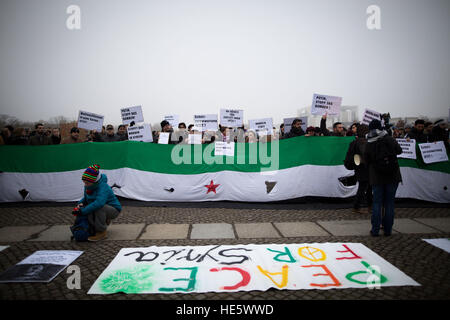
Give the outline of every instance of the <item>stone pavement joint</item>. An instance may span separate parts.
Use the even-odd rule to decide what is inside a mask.
[[[450,232],[450,219],[448,218],[417,218],[413,219],[421,223],[429,226],[443,232]]]
[[[440,231],[413,220],[409,219],[395,219],[394,221],[393,230],[395,230],[402,233],[412,234],[419,233],[440,233]]]
[[[108,240],[142,240],[187,239],[219,239],[284,238],[311,236],[368,236],[371,225],[369,220],[331,220],[313,222],[309,221],[269,223],[236,223],[232,224],[222,223],[175,224],[151,224],[147,225],[143,223],[129,224],[112,224],[108,229]],[[55,225],[51,226],[39,225],[37,226],[9,226],[0,228],[0,242],[4,243],[26,241],[36,242],[53,241],[69,241],[71,237],[70,225]],[[450,218],[426,218],[422,219],[416,218],[417,221],[410,219],[395,219],[392,233],[413,234],[422,234],[450,232]]]
[[[191,239],[234,239],[235,237],[233,229],[231,224],[223,223],[211,223],[209,224],[193,224],[191,235]]]

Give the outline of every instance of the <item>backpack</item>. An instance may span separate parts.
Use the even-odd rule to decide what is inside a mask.
[[[82,242],[87,241],[88,237],[93,236],[95,233],[93,226],[90,225],[88,221],[88,217],[85,215],[81,215],[81,214],[76,217],[76,218],[73,226],[69,227],[72,233],[71,241],[73,239],[78,242]]]
[[[385,138],[382,138],[375,142],[375,158],[373,164],[374,168],[376,172],[385,175],[392,175],[398,167],[397,157],[393,150],[388,144]]]
[[[355,170],[356,168],[356,166],[354,160],[354,156],[357,152],[357,144],[355,139],[349,146],[344,162],[344,167],[348,170]]]

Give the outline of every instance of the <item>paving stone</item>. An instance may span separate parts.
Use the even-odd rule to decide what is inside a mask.
[[[141,223],[143,224],[118,224],[109,226],[107,230],[108,236],[109,237],[105,240],[136,240],[139,235],[144,227],[145,227],[145,224]]]
[[[70,229],[70,225],[55,225],[46,230],[45,230],[39,234],[37,238],[33,239],[28,240],[30,241],[70,241],[72,235]]]
[[[416,218],[413,220],[416,220],[422,223],[427,225],[444,232],[450,232],[450,218]]]
[[[221,223],[210,223],[208,224],[194,224],[191,233],[191,239],[226,239],[235,238],[232,226],[231,224]]]
[[[149,224],[146,229],[140,238],[145,240],[152,239],[186,239],[188,235],[189,228],[189,224]]]
[[[394,222],[393,229],[401,233],[411,234],[418,233],[440,233],[440,231],[413,220],[409,219],[395,219]]]
[[[363,235],[368,236],[371,228],[371,222],[368,220],[336,220],[334,221],[317,221],[317,223],[330,233],[336,236],[342,236]]]
[[[236,231],[239,238],[280,238],[279,234],[274,228],[271,223],[244,223],[240,224],[235,224]]]
[[[276,228],[279,230],[284,237],[291,237],[312,236],[327,236],[331,235],[322,228],[313,222],[283,222],[281,223],[275,223]]]
[[[40,232],[49,226],[43,225],[37,225],[35,226],[9,226],[0,228],[0,242],[12,242],[23,241],[29,238],[33,235]]]

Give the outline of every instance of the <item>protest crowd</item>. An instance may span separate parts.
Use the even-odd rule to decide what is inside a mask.
[[[181,121],[175,129],[166,119],[161,122],[161,130],[152,132],[153,143],[159,143],[160,133],[169,133],[168,144],[195,143],[188,136],[194,134],[202,137],[198,140],[203,144],[217,141],[243,143],[265,142],[290,138],[300,136],[358,136],[358,128],[361,123],[353,123],[348,129],[340,122],[333,123],[332,128],[327,128],[326,123],[327,117],[325,114],[321,120],[320,127],[308,126],[305,131],[301,128],[303,124],[301,119],[294,119],[289,132],[285,132],[284,124],[280,125],[278,130],[275,126],[271,134],[263,133],[258,133],[253,130],[244,128],[244,126],[233,128],[219,125],[219,131],[201,131],[193,124],[187,125]],[[89,142],[114,142],[128,140],[128,124],[122,124],[118,126],[116,132],[112,123],[102,127],[102,131],[90,130],[87,135],[82,136],[79,128],[75,126],[71,128],[69,136],[62,138],[60,128],[54,127],[45,127],[43,123],[36,123],[33,129],[6,125],[2,130],[0,137],[0,144],[13,145],[43,145],[66,144]],[[397,124],[385,126],[390,136],[397,139],[415,139],[417,143],[423,143],[439,141],[443,141],[448,150],[449,144],[449,136],[447,123],[443,118],[433,123],[419,118],[412,124],[405,124],[401,119]]]

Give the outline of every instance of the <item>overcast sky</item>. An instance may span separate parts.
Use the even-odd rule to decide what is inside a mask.
[[[290,0],[58,0],[0,0],[0,113],[15,116],[23,120],[34,121],[60,115],[76,119],[80,109],[104,115],[107,123],[120,124],[120,108],[142,104],[146,122],[153,123],[161,121],[164,115],[179,114],[182,122],[193,123],[193,114],[218,113],[220,108],[244,109],[244,120],[272,117],[275,123],[280,123],[283,117],[297,116],[299,109],[310,106],[314,93],[342,96],[344,105],[359,105],[360,116],[365,107],[382,112],[390,112],[393,117],[422,115],[448,118],[450,102],[450,0],[318,0],[312,1]],[[81,30],[69,30],[66,26],[67,6],[77,4],[81,10]],[[368,6],[374,4],[381,8],[381,30],[369,30],[366,25]]]

